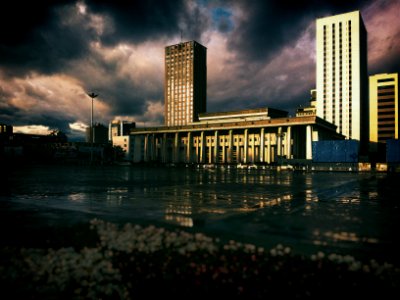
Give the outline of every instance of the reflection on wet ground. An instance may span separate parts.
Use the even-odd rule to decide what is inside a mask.
[[[183,227],[189,230],[198,231],[228,239],[242,240],[260,245],[270,246],[280,243],[286,244],[302,252],[313,252],[320,249],[327,251],[346,252],[363,255],[383,255],[395,259],[400,247],[397,236],[399,225],[399,203],[397,199],[399,176],[382,174],[277,172],[266,170],[220,170],[216,169],[208,170],[181,168],[107,167],[52,166],[41,167],[37,166],[13,171],[1,181],[4,185],[0,192],[0,201],[3,207],[7,206],[7,213],[17,214],[21,209],[30,211],[45,224],[49,222],[54,226],[62,226],[67,222],[80,222],[95,217],[117,222],[143,223]],[[49,209],[63,212],[48,215]]]

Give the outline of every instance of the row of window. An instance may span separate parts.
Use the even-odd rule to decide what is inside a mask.
[[[395,104],[394,101],[381,101],[383,102],[378,102],[378,108],[393,108],[393,109],[395,108]]]
[[[377,81],[378,83],[387,82],[394,82],[395,80],[395,78],[386,78],[382,79],[378,79]]]
[[[378,113],[378,120],[394,120],[395,118],[394,112],[393,111],[391,112],[384,112]]]
[[[185,47],[174,47],[176,46],[168,47],[166,49],[166,56],[171,56],[178,55],[182,53],[193,53],[193,48],[189,45]]]
[[[395,87],[393,86],[378,86],[378,94],[392,92],[394,95]]]
[[[393,132],[394,134],[395,130],[395,127],[381,127],[383,128],[378,127],[378,134],[383,133],[391,133]]]

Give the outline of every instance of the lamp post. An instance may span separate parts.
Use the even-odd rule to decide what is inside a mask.
[[[91,107],[91,124],[89,138],[91,134],[91,162],[93,162],[93,151],[94,135],[93,118],[93,100],[99,95],[92,92],[87,94],[92,100]]]

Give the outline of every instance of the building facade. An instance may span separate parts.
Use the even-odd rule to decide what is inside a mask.
[[[124,160],[136,163],[141,162],[143,161],[144,153],[143,154],[144,148],[144,137],[139,135],[133,136],[129,135],[125,135],[123,136],[114,136],[112,142],[113,142],[113,146],[119,146],[122,150],[124,154]]]
[[[0,124],[0,135],[5,135],[9,136],[13,134],[13,126],[4,124]]]
[[[206,112],[207,65],[207,48],[203,46],[195,41],[190,41],[165,47],[165,79],[164,83],[165,115],[165,126],[175,126],[186,125],[197,120],[199,113]]]
[[[399,114],[399,88],[398,73],[393,73],[391,74],[377,74],[369,77],[370,106],[369,104],[370,112],[370,116],[369,141],[375,143],[386,143],[386,140],[391,139],[399,139],[399,123],[400,119]]]
[[[113,137],[130,135],[129,134],[130,130],[136,127],[136,126],[135,122],[131,122],[120,120],[115,120],[109,123],[109,130],[108,135],[109,141],[113,142]]]
[[[348,139],[353,139],[361,141],[361,145],[368,142],[369,121],[368,104],[367,43],[367,33],[359,10],[348,13],[317,19],[316,24],[316,78],[317,100],[317,116],[322,118],[336,125],[338,133],[342,134]]]
[[[282,159],[312,159],[312,141],[342,139],[342,135],[338,134],[335,126],[315,116],[299,117],[274,117],[268,116],[268,109],[254,110],[261,114],[256,119],[247,117],[254,114],[250,110],[242,111],[243,118],[240,118],[241,112],[218,113],[219,122],[213,118],[216,113],[203,114],[200,121],[189,125],[148,128],[137,128],[131,131],[131,136],[144,140],[143,149],[135,149],[135,157],[137,151],[144,154],[140,160],[146,162],[178,163],[237,164],[241,163],[246,164],[259,163],[266,164],[277,163]]]
[[[108,128],[102,124],[98,123],[97,123],[93,125],[93,131],[91,126],[87,127],[86,130],[86,142],[90,143],[90,142],[102,144],[108,143]]]
[[[316,114],[316,89],[312,89],[311,91],[310,89],[310,96],[309,105],[304,107],[299,107],[296,111],[296,115],[297,117],[306,116],[315,116]]]

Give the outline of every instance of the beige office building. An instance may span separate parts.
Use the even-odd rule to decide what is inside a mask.
[[[164,85],[165,113],[165,126],[180,126],[188,124],[198,120],[198,114],[206,111],[206,95],[207,77],[206,54],[208,49],[195,41],[190,41],[165,47],[165,81]]]
[[[399,90],[398,73],[393,73],[391,74],[377,74],[369,77],[370,99],[370,142],[377,143],[377,142],[386,143],[387,139],[399,139],[399,103],[398,99],[399,95]]]
[[[362,145],[368,141],[368,133],[369,127],[368,116],[368,85],[367,62],[367,33],[361,16],[359,11],[355,11],[348,13],[317,19],[316,24],[316,77],[317,99],[317,116],[318,116],[336,125],[338,133],[342,134],[348,139],[360,140]]]

